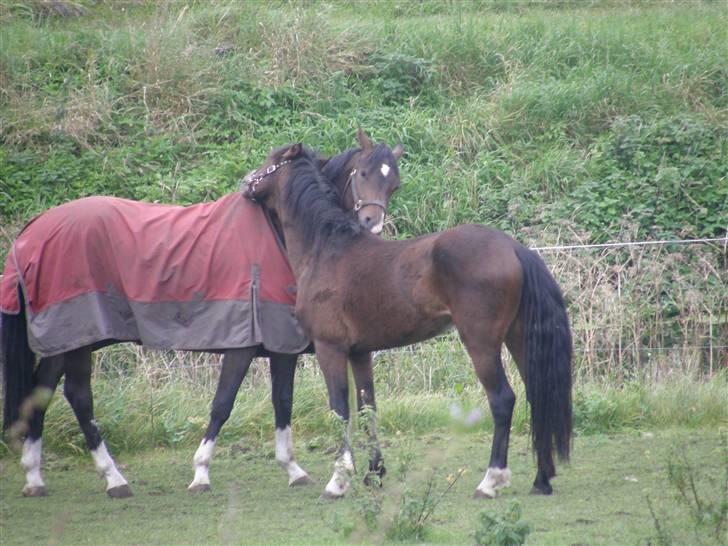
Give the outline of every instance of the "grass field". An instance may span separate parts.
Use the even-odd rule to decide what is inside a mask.
[[[49,497],[28,499],[20,496],[23,480],[16,458],[0,459],[0,535],[3,544],[236,544],[389,543],[388,532],[404,498],[421,496],[431,476],[438,494],[447,486],[447,477],[464,468],[465,472],[435,509],[425,538],[428,543],[471,544],[481,510],[503,511],[514,498],[522,505],[523,519],[533,528],[526,544],[655,545],[656,531],[646,498],[650,499],[659,522],[673,535],[676,544],[716,543],[704,530],[696,535],[686,509],[676,501],[677,492],[668,482],[668,461],[675,461],[677,448],[684,446],[688,461],[696,468],[696,487],[703,502],[718,500],[725,483],[728,462],[718,430],[673,430],[576,437],[571,464],[559,466],[552,497],[528,495],[535,471],[525,436],[514,437],[509,465],[513,471],[513,486],[495,501],[475,501],[471,496],[485,469],[487,436],[470,434],[388,435],[385,439],[385,457],[389,473],[380,492],[358,487],[343,501],[331,502],[318,499],[332,467],[327,445],[299,445],[298,460],[319,483],[305,488],[288,489],[284,472],[275,465],[271,445],[238,443],[221,446],[212,467],[212,493],[192,495],[185,488],[192,475],[189,450],[162,449],[119,457],[136,496],[125,500],[109,500],[88,456],[50,456],[46,468]],[[381,510],[372,529],[366,525],[363,514],[378,495],[382,499]],[[356,455],[361,465],[366,457],[361,448]]]

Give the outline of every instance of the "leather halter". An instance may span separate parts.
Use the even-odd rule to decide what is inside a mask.
[[[255,201],[255,192],[258,185],[262,179],[271,174],[286,164],[290,163],[292,160],[286,160],[279,163],[268,166],[262,174],[258,174],[258,170],[252,172],[243,179],[243,183],[247,183],[248,191],[251,200]]]
[[[356,177],[357,170],[355,167],[351,172],[342,192],[342,198],[345,198],[348,187],[351,186],[352,196],[354,203],[353,211],[357,212],[365,206],[372,205],[379,206],[386,214],[386,204],[380,200],[369,200],[365,201],[361,199],[357,190]]]

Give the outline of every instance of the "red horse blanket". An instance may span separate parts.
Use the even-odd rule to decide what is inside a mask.
[[[154,348],[192,350],[222,350],[262,344],[270,352],[299,353],[309,344],[293,315],[296,279],[263,210],[237,192],[214,202],[186,207],[144,203],[109,197],[91,197],[63,204],[38,216],[23,229],[8,255],[0,288],[0,311],[16,315],[20,310],[19,288],[24,293],[30,346],[39,356],[50,356],[88,345],[100,346],[113,341],[135,341]]]

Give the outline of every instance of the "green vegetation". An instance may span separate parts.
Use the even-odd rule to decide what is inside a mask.
[[[614,240],[628,226],[633,237],[722,235],[728,194],[726,59],[728,55],[728,14],[720,2],[670,6],[647,2],[581,3],[547,1],[531,7],[505,2],[234,2],[58,1],[76,8],[66,18],[38,0],[23,4],[3,0],[0,61],[2,67],[0,175],[3,199],[0,214],[22,219],[51,205],[92,193],[186,203],[212,198],[235,189],[240,176],[259,163],[272,146],[300,139],[328,153],[351,147],[356,126],[363,125],[382,141],[405,143],[404,187],[394,204],[393,232],[414,235],[469,221],[483,222],[520,234],[526,226],[550,230],[567,220],[590,241]]]
[[[522,514],[521,505],[514,501],[508,507],[503,514],[489,510],[484,510],[480,515],[480,525],[475,534],[475,538],[477,546],[521,546],[526,540],[531,531],[530,526],[521,519]]]
[[[335,503],[318,499],[331,470],[333,442],[310,447],[298,446],[297,459],[319,484],[303,488],[288,488],[285,473],[274,461],[272,442],[243,441],[219,445],[211,471],[213,491],[205,495],[190,495],[185,488],[192,476],[190,450],[161,449],[138,454],[121,454],[118,458],[136,496],[116,501],[105,497],[104,484],[94,472],[90,456],[61,456],[49,453],[45,467],[50,496],[26,500],[19,495],[24,480],[16,459],[0,458],[0,534],[5,545],[109,543],[120,544],[384,544],[399,512],[405,487],[416,493],[425,490],[434,472],[439,493],[447,477],[462,468],[466,471],[438,505],[429,523],[428,544],[474,544],[482,510],[503,513],[515,499],[522,508],[521,520],[532,528],[525,544],[573,545],[658,544],[647,498],[675,544],[696,544],[692,520],[687,510],[674,499],[674,488],[669,484],[667,464],[676,445],[685,444],[691,464],[700,469],[695,482],[702,499],[719,498],[724,472],[720,456],[721,435],[713,431],[662,431],[576,437],[571,465],[559,466],[552,497],[528,495],[535,471],[526,436],[515,436],[509,464],[513,472],[513,484],[500,498],[486,503],[470,499],[485,470],[490,439],[481,435],[446,434],[390,437],[384,451],[388,470],[381,493],[382,503],[373,530],[366,524],[359,500],[353,495]],[[409,466],[406,484],[399,480],[397,469],[403,461]],[[363,445],[354,452],[360,466],[366,461],[366,450]]]

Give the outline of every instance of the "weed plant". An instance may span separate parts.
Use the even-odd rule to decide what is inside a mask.
[[[519,502],[512,501],[503,513],[496,510],[485,510],[480,513],[479,527],[475,533],[475,543],[479,546],[521,546],[526,540],[531,531],[531,526],[522,519],[522,511]]]
[[[720,451],[715,454],[719,461],[723,476],[709,476],[707,480],[708,486],[702,488],[698,481],[706,482],[704,472],[688,455],[688,448],[684,445],[680,445],[673,449],[667,462],[667,480],[676,501],[688,515],[692,526],[690,540],[698,544],[728,544],[728,439],[724,433]],[[670,546],[680,539],[675,537],[668,523],[657,515],[652,500],[648,496],[646,499],[656,532],[655,541],[659,546]]]

